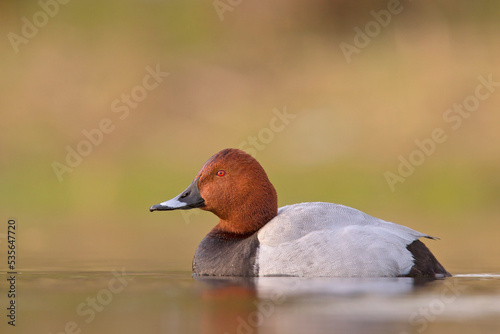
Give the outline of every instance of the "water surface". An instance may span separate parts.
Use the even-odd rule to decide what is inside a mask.
[[[500,333],[500,273],[463,274],[450,278],[431,281],[408,278],[296,278],[292,277],[228,278],[193,277],[190,272],[127,272],[125,268],[88,272],[24,272],[17,275],[17,318],[15,331],[25,333],[262,333],[456,333]],[[6,294],[2,292],[3,301]]]

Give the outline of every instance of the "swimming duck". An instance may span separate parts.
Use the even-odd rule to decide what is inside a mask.
[[[263,168],[252,156],[241,150],[229,148],[216,153],[203,166],[187,189],[174,198],[151,207],[150,211],[201,209],[214,213],[220,220],[199,244],[193,260],[193,274],[198,275],[231,276],[294,276],[317,277],[323,276],[340,277],[394,277],[398,276],[421,277],[440,277],[451,276],[419,238],[437,239],[431,236],[400,225],[373,217],[358,210],[339,204],[319,202],[294,204],[278,208],[276,191]]]

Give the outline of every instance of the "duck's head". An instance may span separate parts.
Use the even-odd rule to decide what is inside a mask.
[[[213,213],[219,217],[220,221],[215,229],[224,232],[243,235],[252,234],[277,215],[277,194],[261,165],[250,155],[241,150],[232,148],[222,150],[210,158],[203,166],[187,189],[172,199],[151,207],[149,211],[156,211],[199,208]]]

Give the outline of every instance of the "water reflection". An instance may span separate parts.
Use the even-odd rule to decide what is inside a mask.
[[[302,326],[310,333],[314,326],[318,326],[319,331],[329,328],[335,324],[342,324],[341,328],[352,330],[369,330],[373,332],[373,324],[361,324],[343,319],[328,318],[318,317],[313,325],[308,317],[304,318],[304,314],[296,314],[301,305],[313,304],[327,306],[326,303],[336,300],[354,299],[385,296],[405,295],[435,280],[432,279],[416,279],[403,277],[393,278],[312,278],[290,277],[269,277],[241,278],[194,276],[195,281],[199,284],[202,291],[203,302],[209,306],[205,308],[202,316],[203,322],[201,327],[205,333],[249,333],[274,331],[301,332],[296,330]],[[380,330],[384,332],[388,328],[386,323]],[[231,309],[219,305],[226,305],[230,301]],[[290,324],[295,324],[286,328]]]
[[[260,298],[273,298],[277,295],[287,298],[296,297],[307,295],[315,298],[326,295],[333,296],[351,296],[371,294],[382,294],[387,295],[408,293],[418,287],[422,287],[431,282],[437,280],[432,278],[387,277],[373,278],[343,278],[338,277],[332,278],[322,277],[318,278],[298,277],[223,277],[193,276],[196,281],[207,286],[212,290],[211,294],[218,295],[231,294],[232,291],[239,290],[243,290]]]

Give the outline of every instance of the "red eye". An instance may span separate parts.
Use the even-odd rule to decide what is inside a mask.
[[[222,176],[223,176],[227,173],[223,170],[218,170],[220,171],[217,171],[216,175],[221,177]]]

